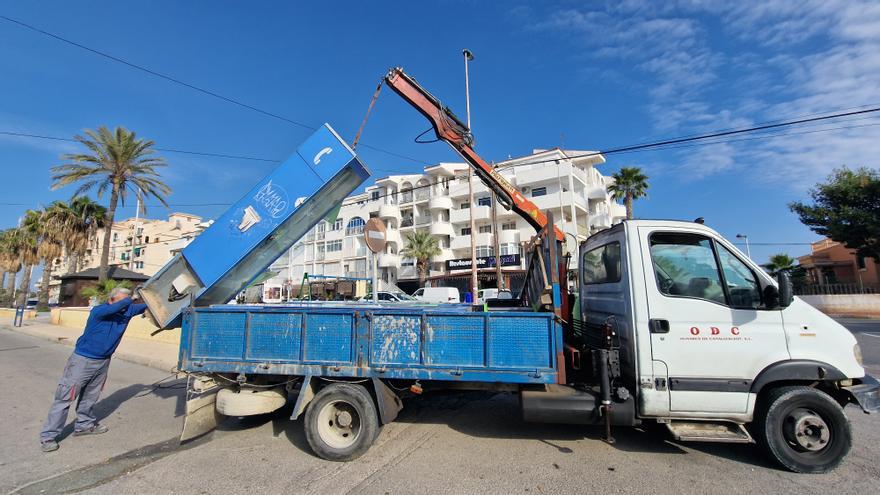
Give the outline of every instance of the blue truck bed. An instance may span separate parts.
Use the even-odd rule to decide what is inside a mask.
[[[179,367],[183,371],[287,375],[300,375],[516,383],[557,383],[557,357],[562,351],[562,330],[550,313],[524,312],[472,312],[468,306],[456,305],[393,308],[365,305],[317,306],[251,306],[220,305],[186,310],[183,319]]]

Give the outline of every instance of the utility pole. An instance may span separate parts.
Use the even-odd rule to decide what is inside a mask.
[[[468,171],[469,201],[470,232],[471,246],[471,280],[472,302],[476,302],[476,298],[478,290],[477,268],[476,255],[476,231],[474,215],[474,207],[475,209],[473,186],[473,168],[469,166]],[[471,51],[467,49],[463,49],[462,53],[464,57],[465,78],[466,100],[466,115],[468,131],[470,132],[471,128],[470,101],[469,94],[469,61],[473,60],[473,55]]]
[[[742,234],[737,234],[736,237],[738,239],[743,239],[745,242],[746,249],[747,253],[746,253],[749,258],[751,259],[750,248],[749,244],[748,235]]]
[[[492,201],[491,209],[493,232],[493,239],[495,259],[496,285],[497,289],[500,290],[504,288],[504,282],[502,277],[501,260],[499,234],[500,234],[499,229],[497,215],[497,197],[493,191],[491,199]]]

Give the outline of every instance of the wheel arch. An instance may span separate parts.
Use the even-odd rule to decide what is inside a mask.
[[[750,393],[759,394],[765,389],[771,386],[801,384],[817,382],[834,382],[846,379],[846,375],[835,367],[825,362],[814,360],[787,360],[774,363],[764,368],[752,382]]]
[[[372,377],[369,385],[363,384],[369,391],[379,413],[379,418],[382,424],[387,424],[395,420],[403,406],[399,397],[384,383],[379,378]],[[291,415],[291,420],[296,420],[305,410],[308,405],[314,398],[317,393],[324,385],[319,382],[321,377],[310,375],[305,375],[303,382]],[[362,385],[362,383],[351,382],[352,385]]]

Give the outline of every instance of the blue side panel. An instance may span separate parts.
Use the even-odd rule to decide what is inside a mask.
[[[193,344],[193,357],[200,358],[228,358],[241,359],[244,354],[244,339],[247,314],[243,313],[230,314],[216,313],[198,313],[194,319],[196,327]]]
[[[373,330],[370,362],[375,365],[400,364],[420,364],[420,350],[421,316],[385,315],[375,315],[372,319]]]
[[[210,288],[227,272],[249,254],[265,239],[297,210],[297,199],[311,196],[331,177],[344,167],[354,167],[366,178],[368,174],[348,146],[326,123],[301,145],[295,153],[255,186],[182,251],[183,255],[205,287]],[[275,258],[289,246],[280,246]]]
[[[352,318],[351,314],[306,314],[305,345],[302,361],[311,362],[344,363],[353,362],[352,352],[354,331]]]
[[[489,340],[489,367],[512,368],[528,366],[542,368],[551,366],[550,356],[555,352],[551,343],[550,326],[547,319],[541,322],[545,325],[536,325],[536,320],[532,318],[520,317],[490,319]]]
[[[247,344],[247,358],[259,360],[283,360],[300,356],[301,348],[302,324],[302,313],[251,313],[249,322]]]
[[[425,345],[424,357],[426,365],[472,366],[476,367],[485,365],[485,326],[486,318],[479,314],[472,316],[426,316]]]

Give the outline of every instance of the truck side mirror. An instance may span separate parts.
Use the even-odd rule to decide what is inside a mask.
[[[793,302],[793,289],[789,273],[785,271],[781,271],[777,273],[779,301],[779,307],[784,308],[788,307]]]

